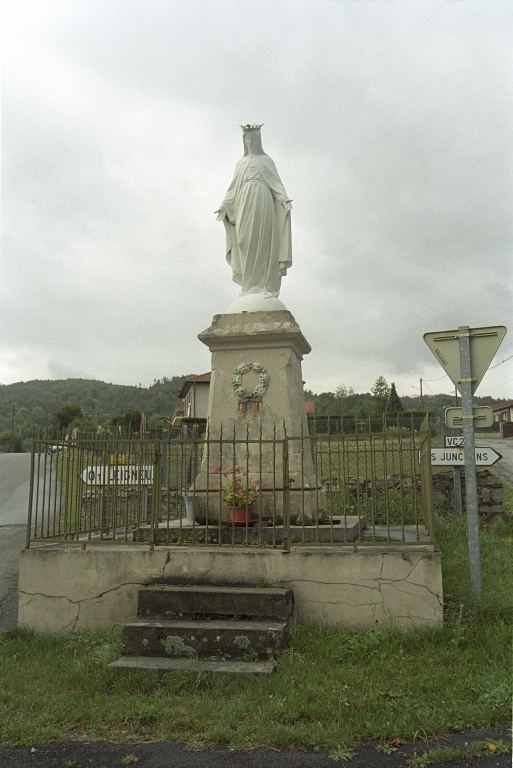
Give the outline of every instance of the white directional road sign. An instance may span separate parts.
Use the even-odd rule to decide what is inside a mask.
[[[452,448],[431,448],[431,465],[436,466],[462,466],[465,464],[464,455],[464,449],[460,447]],[[477,466],[492,466],[502,458],[502,455],[497,452],[492,448],[488,447],[475,447],[475,462]]]
[[[437,448],[432,455],[432,463],[452,465],[455,478],[455,488],[459,488],[459,482],[457,478],[459,464],[465,464],[465,479],[467,518],[467,531],[471,594],[474,599],[480,599],[482,595],[482,585],[480,553],[478,495],[476,465],[492,466],[500,457],[493,449],[486,449],[488,453],[483,453],[483,448],[475,451],[474,426],[476,415],[473,405],[473,396],[489,366],[507,331],[505,326],[471,328],[466,325],[460,325],[457,330],[424,333],[424,340],[447,374],[461,393],[461,425],[467,450],[456,452],[456,459],[446,455],[443,448],[438,456]],[[458,494],[455,490],[457,508],[462,509],[458,502]],[[458,422],[453,422],[453,426],[459,426]]]
[[[496,326],[492,327],[469,328],[472,388],[472,393],[474,393],[487,370],[507,331],[506,326]],[[449,331],[431,332],[424,334],[424,340],[455,385],[460,391],[460,351],[459,346],[460,330],[450,330]]]
[[[84,469],[80,476],[84,483],[88,485],[153,485],[153,464],[147,465],[128,465],[106,466],[89,466]]]
[[[493,422],[493,412],[490,406],[473,406],[473,418],[474,426],[483,428],[492,426]],[[445,410],[445,423],[448,428],[461,428],[463,424],[462,411],[462,407],[450,407]]]

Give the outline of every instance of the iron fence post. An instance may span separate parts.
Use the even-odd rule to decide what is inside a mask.
[[[283,440],[282,464],[283,466],[283,548],[284,552],[290,552],[290,495],[289,472],[288,438],[286,434]]]
[[[436,548],[436,535],[434,521],[434,513],[432,491],[431,443],[430,427],[429,422],[429,416],[426,412],[421,429],[425,433],[420,446],[421,492],[423,510],[423,521],[428,531],[432,543]]]
[[[151,510],[150,543],[150,549],[153,550],[156,544],[158,546],[158,531],[160,514],[159,513],[159,509],[161,501],[160,482],[161,456],[161,449],[160,442],[158,439],[155,443],[155,449],[153,475],[153,488]]]
[[[33,498],[34,478],[35,456],[35,441],[33,438],[32,443],[31,459],[30,476],[29,497],[28,508],[28,515],[26,537],[26,548],[29,548],[30,544],[30,538],[32,522],[32,512]]]

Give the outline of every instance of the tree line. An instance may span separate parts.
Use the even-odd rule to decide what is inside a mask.
[[[425,408],[438,416],[442,417],[446,408],[461,404],[460,398],[456,401],[455,395],[441,394],[423,395],[423,404],[419,395],[405,396],[399,397],[394,381],[390,385],[381,374],[376,380],[370,392],[364,393],[356,393],[353,387],[341,383],[334,392],[323,392],[317,395],[310,390],[305,390],[305,400],[313,401],[315,414],[319,416],[331,416],[354,417],[363,419],[382,416],[385,412],[390,413],[401,411],[417,411]],[[491,405],[501,401],[488,396],[484,397],[474,396],[474,402],[478,405]]]
[[[32,435],[48,429],[61,432],[70,426],[83,425],[85,429],[90,427],[121,424],[123,431],[139,431],[141,412],[145,414],[148,428],[152,428],[158,419],[164,416],[171,417],[178,401],[178,395],[185,381],[195,374],[190,374],[168,378],[156,379],[149,387],[120,385],[85,379],[47,380],[36,380],[0,386],[0,450],[10,450],[14,439],[14,450],[21,450],[24,444],[26,448]]]
[[[138,432],[144,413],[147,429],[153,429],[158,425],[163,427],[162,417],[171,417],[178,401],[178,395],[185,381],[195,373],[169,378],[156,379],[149,387],[120,385],[89,379],[37,380],[0,386],[0,450],[19,451],[29,446],[32,435],[46,430],[61,434],[71,427],[78,426],[93,430],[99,427],[120,428],[123,433]],[[305,389],[304,400],[313,400],[316,415],[365,418],[379,416],[386,412],[421,410],[420,396],[398,396],[394,382],[389,385],[384,376],[378,376],[370,392],[358,394],[353,387],[341,383],[334,392],[315,393]],[[445,408],[456,404],[454,395],[424,395],[424,407],[442,417]],[[490,405],[499,401],[489,397],[475,397],[475,404]]]

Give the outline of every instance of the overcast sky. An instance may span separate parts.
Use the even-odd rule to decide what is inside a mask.
[[[264,150],[273,158],[289,196],[293,199],[293,266],[283,283],[280,297],[296,318],[313,349],[302,365],[307,388],[320,392],[344,383],[367,392],[379,374],[395,381],[400,394],[415,394],[420,379],[437,380],[444,373],[424,343],[422,333],[458,327],[502,324],[511,326],[493,364],[513,355],[512,108],[513,2],[475,2],[328,0],[52,0],[8,4],[3,77],[3,215],[1,383],[48,378],[84,377],[125,384],[149,384],[156,378],[210,370],[209,352],[196,338],[239,294],[224,256],[224,226],[214,218],[242,151],[240,123],[261,122]],[[477,394],[513,397],[513,359],[488,372]],[[448,378],[426,383],[432,392],[453,392]]]

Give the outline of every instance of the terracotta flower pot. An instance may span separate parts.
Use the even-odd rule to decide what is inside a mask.
[[[227,525],[234,525],[237,527],[241,527],[246,525],[246,521],[249,526],[253,526],[259,520],[251,518],[252,512],[251,505],[247,509],[246,506],[241,507],[228,506],[229,514],[229,519],[224,521]]]

